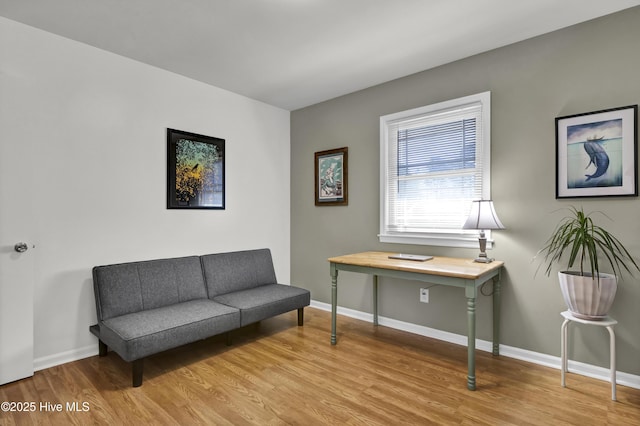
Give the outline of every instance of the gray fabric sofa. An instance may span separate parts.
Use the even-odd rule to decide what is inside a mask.
[[[134,262],[93,267],[93,279],[98,323],[90,327],[90,331],[99,338],[99,354],[106,357],[109,347],[126,361],[132,363],[133,387],[142,385],[143,359],[150,355],[219,334],[226,333],[243,326],[293,310],[298,310],[298,325],[303,326],[303,309],[310,304],[310,291],[301,288],[277,283],[270,249],[254,250]]]

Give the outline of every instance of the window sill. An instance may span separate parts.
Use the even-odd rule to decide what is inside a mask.
[[[464,248],[473,248],[477,249],[479,247],[478,234],[474,235],[466,234],[410,234],[404,233],[402,234],[379,234],[378,236],[380,243],[389,243],[406,244],[421,245]],[[487,234],[487,249],[491,249],[493,245],[493,241]]]

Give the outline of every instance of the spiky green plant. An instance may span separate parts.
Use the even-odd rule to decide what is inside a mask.
[[[640,272],[640,268],[629,252],[617,238],[600,226],[595,225],[591,217],[591,213],[585,214],[582,208],[578,209],[572,206],[570,210],[571,214],[563,218],[557,226],[543,248],[537,254],[545,254],[542,262],[547,264],[546,273],[548,277],[554,263],[560,263],[563,255],[568,252],[567,269],[571,268],[579,260],[580,275],[585,276],[585,262],[589,265],[590,276],[596,279],[600,276],[599,254],[604,255],[612,269],[614,274],[619,275],[622,267],[631,274],[630,265]],[[604,213],[598,212],[603,215],[608,218]]]

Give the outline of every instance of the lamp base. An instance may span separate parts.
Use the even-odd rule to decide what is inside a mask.
[[[485,257],[479,257],[475,259],[474,262],[481,263],[490,263],[496,259]]]
[[[484,229],[480,231],[479,240],[480,252],[478,256],[474,261],[474,262],[481,263],[490,263],[495,259],[489,258],[487,257],[486,248],[486,241]]]

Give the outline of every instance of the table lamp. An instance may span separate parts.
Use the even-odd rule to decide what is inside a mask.
[[[473,201],[472,203],[470,215],[463,226],[463,229],[475,229],[480,230],[479,240],[480,250],[480,254],[475,260],[475,262],[484,263],[491,263],[494,259],[487,257],[486,250],[486,243],[485,230],[498,229],[505,229],[505,228],[498,217],[494,208],[492,200],[480,200],[478,201]]]

